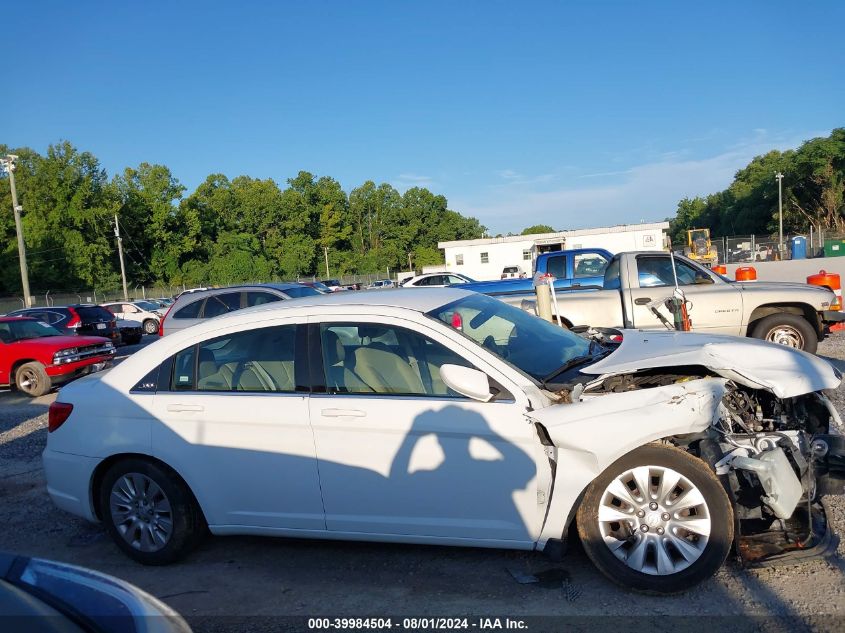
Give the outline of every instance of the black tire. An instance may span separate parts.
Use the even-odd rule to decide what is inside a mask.
[[[159,329],[159,324],[153,319],[148,319],[143,322],[143,329],[146,334],[153,335],[158,333]]]
[[[752,337],[777,343],[775,339],[777,331],[790,334],[784,338],[796,340],[796,347],[810,353],[815,353],[818,345],[818,335],[815,329],[804,317],[784,312],[767,316],[760,320],[753,329]]]
[[[188,554],[200,541],[208,530],[201,512],[187,485],[170,469],[155,463],[137,458],[129,458],[112,465],[103,477],[99,491],[99,503],[100,515],[107,530],[115,542],[128,556],[145,565],[165,565],[176,561]],[[144,476],[156,484],[169,503],[172,529],[164,545],[154,551],[142,551],[140,545],[133,545],[124,536],[112,514],[111,507],[112,492],[115,484],[125,476],[135,474]]]
[[[732,506],[724,489],[710,468],[702,461],[679,449],[664,445],[650,444],[634,450],[618,460],[597,477],[587,489],[576,516],[576,522],[581,542],[589,558],[606,577],[625,588],[652,594],[671,594],[684,592],[712,576],[722,565],[731,550],[734,536],[734,522]],[[647,466],[669,468],[683,476],[697,488],[704,500],[710,520],[710,534],[703,550],[692,563],[676,572],[660,575],[633,569],[616,555],[605,542],[599,526],[599,508],[606,490],[616,478],[639,466]],[[653,548],[645,550],[654,558],[656,554]],[[635,541],[640,538],[639,533],[631,538]],[[671,551],[680,553],[673,545]],[[653,538],[659,538],[652,532]]]
[[[41,363],[35,361],[22,364],[15,372],[15,385],[18,390],[32,397],[37,397],[42,396],[49,392],[52,387],[52,380]]]

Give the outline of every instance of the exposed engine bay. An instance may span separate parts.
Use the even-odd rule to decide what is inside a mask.
[[[667,437],[662,440],[681,448],[708,463],[721,481],[734,507],[736,544],[737,553],[745,564],[772,564],[828,554],[835,550],[837,541],[828,528],[824,499],[825,495],[845,493],[845,443],[838,414],[823,393],[817,392],[781,399],[769,391],[740,385],[700,366],[684,367],[675,367],[596,377],[580,377],[554,393],[563,402],[573,402],[616,393],[656,388],[708,378],[722,382],[724,391],[709,429],[700,433]]]

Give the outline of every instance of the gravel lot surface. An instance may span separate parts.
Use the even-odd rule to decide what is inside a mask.
[[[139,566],[119,552],[101,528],[55,509],[46,493],[40,455],[46,441],[47,409],[54,394],[33,400],[0,391],[0,549],[84,565],[124,578],[166,601],[188,618],[195,630],[273,630],[304,627],[304,620],[297,623],[265,616],[297,615],[373,616],[398,615],[458,616],[514,615],[621,616],[619,622],[593,617],[571,621],[580,630],[640,627],[639,615],[660,630],[710,629],[721,624],[735,628],[845,630],[845,547],[840,544],[837,558],[785,567],[746,571],[730,562],[711,580],[684,595],[665,598],[636,595],[617,588],[600,576],[576,544],[559,565],[540,554],[479,549],[370,544],[243,537],[211,537],[183,563],[161,568]],[[517,584],[508,569],[536,573],[551,568],[562,569],[568,579],[545,586]],[[820,345],[818,352],[845,370],[845,334],[837,334]],[[833,527],[845,536],[845,504],[841,498],[831,499]],[[714,616],[775,616],[791,620],[717,620]],[[842,388],[832,396],[845,416],[845,392]]]

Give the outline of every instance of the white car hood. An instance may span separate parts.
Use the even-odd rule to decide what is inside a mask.
[[[753,339],[729,336],[676,332],[648,332],[637,330],[623,330],[623,344],[608,357],[580,370],[584,373],[600,375],[628,373],[639,370],[696,365],[705,367],[723,377],[748,387],[767,389],[780,398],[787,398],[825,389],[836,389],[841,383],[841,374],[827,361],[802,351]]]

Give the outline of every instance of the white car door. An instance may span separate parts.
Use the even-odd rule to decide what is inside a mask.
[[[297,388],[296,351],[297,324],[291,323],[221,335],[188,347],[172,357],[170,375],[166,389],[159,388],[154,398],[155,416],[163,423],[153,425],[152,445],[156,455],[174,467],[187,481],[205,511],[208,522],[223,532],[227,526],[246,526],[256,528],[325,529],[313,437],[308,418],[307,391]]]
[[[327,393],[312,395],[309,403],[316,444],[327,529],[335,532],[395,535],[435,540],[439,538],[519,542],[529,546],[538,535],[544,507],[538,505],[537,462],[543,452],[534,430],[524,416],[528,404],[523,392],[502,387],[506,380],[441,333],[409,321],[384,317],[315,318],[309,337],[320,339]],[[444,364],[474,365],[501,382],[499,397],[485,404],[451,393],[440,378],[439,368]]]

